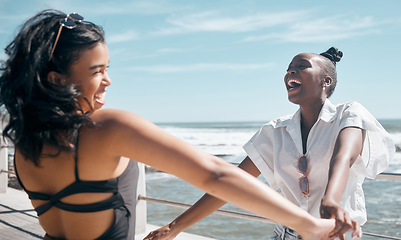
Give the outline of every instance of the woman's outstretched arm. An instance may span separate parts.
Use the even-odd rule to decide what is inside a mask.
[[[205,153],[191,145],[180,140],[168,134],[153,124],[138,116],[131,113],[117,110],[99,110],[92,115],[95,122],[98,117],[102,120],[98,125],[98,132],[103,130],[109,144],[107,148],[102,150],[114,157],[124,156],[137,161],[142,162],[155,168],[175,175],[218,198],[231,203],[249,211],[281,223],[293,229],[299,233],[306,239],[326,239],[334,227],[334,220],[320,219],[315,218],[289,201],[260,181],[237,167],[209,154]]]
[[[359,228],[356,222],[351,219],[347,211],[339,205],[341,199],[347,183],[350,168],[356,160],[358,156],[362,151],[365,131],[361,129],[352,127],[348,127],[341,131],[337,139],[330,164],[328,185],[324,196],[322,199],[320,210],[321,217],[326,218],[332,218],[336,219],[336,226],[333,232],[334,235],[342,236],[346,232],[355,227]],[[357,235],[357,232],[353,233]]]
[[[206,193],[206,194],[187,210],[175,219],[169,224],[165,226],[151,232],[143,239],[146,240],[153,239],[157,240],[162,239],[173,239],[180,233],[186,229],[200,221],[214,212],[227,203],[221,200]],[[253,176],[256,177],[260,175],[260,172],[248,156],[240,163],[239,167]]]

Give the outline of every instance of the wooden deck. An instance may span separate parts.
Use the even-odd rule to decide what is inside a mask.
[[[0,193],[0,239],[8,240],[31,239],[42,239],[45,233],[39,224],[38,219],[35,212],[32,207],[25,192],[11,188],[7,188],[7,193]]]
[[[39,224],[37,216],[25,192],[8,187],[6,193],[0,193],[0,240],[18,240],[22,239],[27,240],[32,240],[42,239],[45,233]],[[178,240],[211,240],[213,239],[186,233],[182,233],[175,238]],[[151,231],[157,228],[157,226],[147,224],[145,233],[137,234],[135,238],[137,240],[141,240]]]

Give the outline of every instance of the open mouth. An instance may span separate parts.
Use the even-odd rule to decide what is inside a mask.
[[[95,101],[100,104],[104,105],[105,103],[105,98],[106,92],[101,92],[103,93],[99,93],[95,95]]]
[[[294,90],[300,87],[303,84],[299,81],[294,79],[289,79],[287,82],[287,90],[292,91],[290,90]]]

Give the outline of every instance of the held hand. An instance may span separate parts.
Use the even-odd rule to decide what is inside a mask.
[[[353,231],[352,237],[361,237],[362,233],[359,223],[351,219],[347,211],[337,203],[333,201],[323,200],[320,207],[320,213],[321,217],[327,219],[334,218],[336,222],[334,230],[331,232],[330,237],[338,237],[342,240],[346,239],[345,238],[345,233],[351,230]]]
[[[143,240],[171,240],[175,238],[177,234],[173,234],[169,224],[165,226],[160,228],[149,233]]]
[[[310,224],[301,228],[304,231],[299,231],[297,232],[301,234],[303,240],[331,240],[335,238],[331,237],[330,238],[330,234],[333,230],[335,226],[335,220],[333,219],[319,219],[315,218],[314,224],[310,225]]]

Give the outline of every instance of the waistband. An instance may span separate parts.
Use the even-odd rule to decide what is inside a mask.
[[[281,240],[302,240],[302,239],[301,235],[297,233],[297,232],[292,229],[280,224],[276,224],[275,230],[274,230],[277,234]]]

